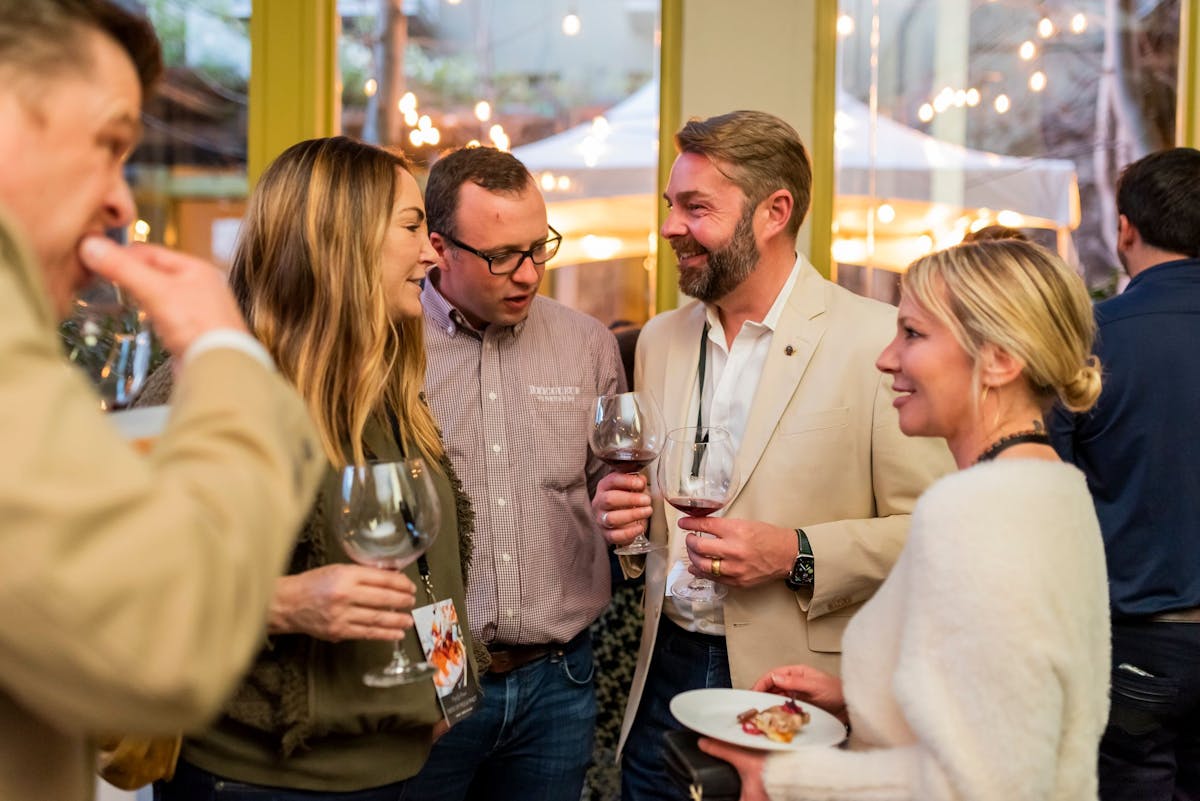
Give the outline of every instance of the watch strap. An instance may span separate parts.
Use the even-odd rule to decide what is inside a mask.
[[[791,570],[784,581],[790,589],[796,590],[813,587],[815,583],[815,561],[809,540],[802,528],[795,529],[797,535],[798,553]]]

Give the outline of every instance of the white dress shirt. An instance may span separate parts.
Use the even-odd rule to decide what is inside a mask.
[[[705,426],[722,426],[730,432],[735,450],[739,449],[746,427],[749,413],[779,320],[799,276],[799,264],[797,263],[761,322],[745,321],[729,348],[726,344],[726,336],[717,308],[711,304],[706,306],[708,329],[706,345],[707,362],[702,398],[694,389],[687,420],[682,425],[696,425],[698,405],[704,404],[700,416]],[[688,572],[686,551],[680,550],[668,576],[666,591],[668,598],[662,610],[673,622],[685,629],[724,637],[723,606],[722,601],[692,603],[672,595],[671,586]],[[683,537],[672,538],[682,550]],[[722,516],[722,510],[712,516]]]

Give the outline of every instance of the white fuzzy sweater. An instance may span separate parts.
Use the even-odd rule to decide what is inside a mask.
[[[1090,801],[1096,798],[1097,745],[1107,719],[1110,660],[1108,599],[1102,539],[1083,475],[1069,465],[1036,460],[1010,459],[986,463],[943,478],[922,495],[914,511],[908,541],[890,576],[844,632],[843,674],[853,733],[849,750],[809,749],[770,756],[764,776],[771,799],[835,800]]]

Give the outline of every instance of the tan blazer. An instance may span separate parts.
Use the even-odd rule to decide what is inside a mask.
[[[816,559],[815,589],[794,593],[780,580],[748,589],[731,589],[723,607],[733,686],[746,688],[772,667],[799,662],[837,673],[842,636],[847,621],[874,592],[895,561],[906,536],[911,511],[919,494],[937,477],[953,468],[944,441],[905,437],[899,430],[889,379],[874,368],[875,358],[895,334],[896,308],[855,295],[822,278],[801,255],[800,274],[779,321],[752,406],[737,459],[742,485],[724,516],[806,529]],[[705,306],[697,302],[654,318],[645,326],[637,346],[635,387],[652,393],[670,428],[696,424],[685,418],[696,387],[698,346],[705,317]],[[684,549],[676,521],[681,516],[655,493],[650,538],[663,543],[670,533],[670,549],[646,556],[646,620],[621,737],[622,747],[634,719],[646,680],[663,603],[667,570]],[[631,560],[623,563],[635,575],[642,567]]]
[[[71,801],[90,797],[93,791],[91,734],[103,730],[164,733],[202,725],[218,707],[263,639],[266,605],[326,463],[302,403],[282,379],[245,354],[226,349],[200,354],[182,375],[167,428],[151,457],[139,457],[104,418],[80,371],[64,363],[55,323],[38,269],[0,216],[0,399],[3,457],[0,461],[0,799]]]

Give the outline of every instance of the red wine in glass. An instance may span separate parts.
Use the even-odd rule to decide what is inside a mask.
[[[707,517],[725,506],[725,501],[686,497],[666,497],[667,502],[685,515],[692,517]]]
[[[623,473],[635,473],[645,468],[657,458],[657,452],[647,448],[631,448],[608,449],[598,454],[599,458],[617,471]]]
[[[601,396],[596,403],[593,424],[589,437],[590,448],[597,457],[622,474],[636,474],[656,459],[663,445],[664,428],[661,416],[652,397],[643,392],[628,392]],[[620,555],[643,554],[666,547],[660,543],[652,543],[640,532],[633,541],[613,551]]]

